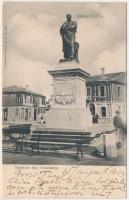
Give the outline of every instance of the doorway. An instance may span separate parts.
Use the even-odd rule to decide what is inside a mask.
[[[94,115],[95,113],[95,106],[92,102],[90,105],[90,109],[91,115]]]
[[[101,115],[102,117],[106,117],[106,107],[102,106],[104,107],[101,107]]]
[[[28,120],[28,109],[25,109],[25,120]]]
[[[3,115],[4,121],[7,121],[8,115],[8,109],[6,107],[3,111]]]
[[[37,109],[35,107],[34,112],[34,119],[36,122],[37,118]]]

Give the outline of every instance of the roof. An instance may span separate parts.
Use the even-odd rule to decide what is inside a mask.
[[[118,72],[116,73],[102,74],[97,75],[93,76],[89,76],[87,80],[87,82],[91,83],[92,82],[101,82],[99,81],[103,82],[107,81],[112,82],[116,81],[114,82],[120,82],[125,83],[126,79],[126,78],[123,79],[125,80],[121,80],[122,77],[127,77],[126,76],[126,72]]]
[[[20,86],[14,85],[12,86],[11,86],[3,88],[3,93],[22,93],[23,94],[24,93],[29,94],[33,94],[39,96],[45,96],[43,95],[38,93],[30,90],[26,88]]]

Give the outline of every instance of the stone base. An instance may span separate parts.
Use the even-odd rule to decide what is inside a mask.
[[[104,141],[105,149],[106,157],[112,158],[116,158],[117,156],[117,152],[116,139],[116,135],[114,131],[112,134],[109,134],[105,135]]]
[[[72,61],[79,63],[79,60],[70,58],[66,58],[64,59],[60,59],[59,62],[61,63],[70,62],[74,62]]]
[[[83,130],[88,131],[88,127],[91,127],[92,123],[92,120],[90,111],[87,109],[51,109],[53,110],[49,110],[46,114],[46,127],[49,128],[66,129],[85,129]]]

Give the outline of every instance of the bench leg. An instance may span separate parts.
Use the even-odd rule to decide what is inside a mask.
[[[83,151],[81,149],[81,156],[83,159]]]
[[[31,146],[32,150],[31,153],[33,156],[34,149],[34,148],[35,147]]]
[[[38,145],[37,149],[39,156],[40,154],[39,145]]]
[[[77,157],[79,157],[79,153],[80,153],[82,158],[83,158],[83,151],[82,146],[80,147],[77,146],[77,152],[76,153]]]
[[[21,145],[21,151],[23,154],[23,145]]]
[[[23,144],[17,143],[16,146],[15,152],[18,153],[19,151],[18,151],[20,147],[20,153],[21,152],[23,152]]]
[[[18,153],[18,144],[16,144],[16,147],[15,152]]]
[[[76,155],[79,156],[79,151],[77,147]]]

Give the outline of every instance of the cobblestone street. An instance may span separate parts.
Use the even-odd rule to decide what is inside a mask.
[[[12,144],[10,146],[7,147],[10,148],[10,152],[5,151],[4,153],[3,151],[3,163],[6,164],[22,164],[47,165],[113,165],[111,166],[120,165],[126,165],[126,145],[124,144],[121,149],[118,149],[118,157],[113,159],[109,159],[101,157],[100,156],[96,154],[96,155],[91,152],[93,152],[93,148],[91,147],[85,147],[84,152],[83,158],[79,158],[81,159],[79,161],[75,159],[75,155],[76,149],[71,149],[64,151],[62,150],[53,152],[43,151],[38,156],[36,150],[32,156],[31,151],[29,151],[26,149],[23,154],[19,153],[14,153],[14,148]]]

